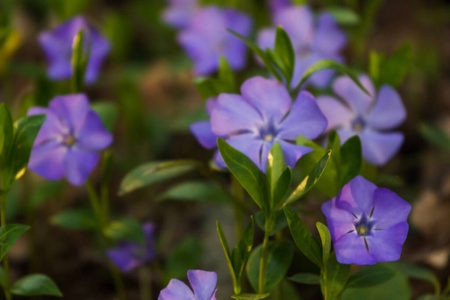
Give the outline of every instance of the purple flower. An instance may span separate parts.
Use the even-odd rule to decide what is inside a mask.
[[[187,26],[193,18],[194,14],[199,8],[198,3],[197,5],[197,0],[169,0],[170,5],[163,13],[163,19],[166,23],[175,28],[183,28]]]
[[[181,281],[176,279],[172,279],[169,283],[166,288],[161,291],[158,300],[216,300],[215,293],[216,291],[217,275],[215,272],[211,272],[200,270],[189,270],[187,274],[188,274],[188,279],[194,292],[194,294],[191,290],[186,284]]]
[[[286,164],[293,167],[302,155],[312,151],[311,148],[295,145],[296,137],[301,135],[310,139],[314,139],[324,131],[327,125],[326,120],[316,103],[313,96],[307,92],[300,92],[293,104],[289,94],[285,87],[275,80],[256,77],[246,80],[241,87],[241,95],[233,94],[221,94],[218,98],[216,103],[212,102],[211,122],[196,123],[191,126],[192,131],[202,145],[210,149],[215,147],[217,137],[223,137],[233,147],[247,155],[261,170],[265,172],[268,154],[275,142],[279,142],[285,157]],[[220,167],[227,167],[217,150],[215,157],[215,163]]]
[[[218,136],[212,132],[211,123],[208,119],[208,121],[202,121],[196,122],[190,125],[190,129],[193,134],[202,146],[207,149],[213,149],[217,147],[217,140]],[[217,97],[210,97],[206,102],[206,110],[207,114],[211,117],[212,112],[217,103]]]
[[[331,59],[342,62],[343,58],[339,53],[347,43],[347,39],[345,34],[337,25],[333,16],[327,13],[322,13],[315,17],[309,7],[305,6],[291,6],[276,11],[274,15],[274,25],[281,25],[289,36],[292,42],[295,54],[295,64],[293,78],[291,84],[292,88],[296,86],[300,80],[302,75],[306,69],[318,61],[326,59]],[[275,28],[261,30],[258,35],[258,44],[263,49],[273,49],[275,41],[276,32]],[[321,88],[327,86],[335,72],[331,70],[323,70],[313,75],[309,81],[315,86]]]
[[[334,246],[337,260],[341,263],[362,265],[373,264],[377,262],[395,261],[400,258],[402,246],[406,239],[408,231],[407,217],[411,209],[411,205],[405,201],[396,194],[385,188],[379,188],[374,184],[368,181],[361,176],[357,176],[344,186],[337,197],[323,204],[322,210],[326,217]]]
[[[233,70],[240,70],[245,66],[246,60],[246,46],[241,40],[226,30],[229,29],[233,30],[244,36],[249,36],[252,28],[252,21],[247,15],[231,9],[223,9],[211,6],[198,10],[189,26],[180,33],[178,40],[189,56],[194,62],[194,70],[199,76],[209,75],[218,69],[219,59],[222,55],[226,58]]]
[[[292,1],[290,0],[268,0],[269,8],[270,6],[271,11],[277,11],[284,8],[292,6]]]
[[[110,49],[110,44],[98,31],[88,24],[84,17],[78,16],[62,24],[54,30],[41,33],[39,36],[39,42],[46,55],[49,65],[47,73],[50,78],[55,80],[64,79],[69,79],[72,75],[72,68],[71,63],[73,39],[80,30],[83,30],[85,41],[85,48],[89,50],[89,59],[86,70],[85,79],[85,83],[91,83],[96,80],[101,66]]]
[[[97,164],[99,157],[98,152],[106,148],[111,144],[113,139],[111,134],[105,129],[98,114],[90,109],[87,97],[83,94],[75,94],[64,96],[56,96],[49,104],[49,108],[37,107],[30,108],[27,115],[46,114],[46,119],[37,136],[32,150],[28,167],[32,171],[49,180],[60,180],[65,176],[70,183],[76,186],[82,185],[88,177]]]
[[[399,95],[394,89],[386,85],[382,86],[377,94],[372,83],[368,76],[360,76],[359,80],[372,96],[365,94],[349,77],[343,76],[336,79],[333,84],[333,90],[344,102],[339,101],[333,97],[327,96],[322,96],[317,98],[317,103],[328,120],[328,126],[327,130],[336,129],[340,137],[342,143],[354,135],[358,135],[361,139],[363,156],[369,162],[376,165],[383,165],[393,157],[399,151],[404,139],[402,132],[388,132],[400,124],[406,119],[406,111]]]
[[[156,252],[154,242],[154,225],[151,223],[144,223],[142,227],[144,233],[145,239],[145,243],[128,242],[124,241],[119,243],[118,247],[107,250],[106,254],[111,261],[123,272],[127,272],[132,270],[139,266],[148,262],[155,256]]]

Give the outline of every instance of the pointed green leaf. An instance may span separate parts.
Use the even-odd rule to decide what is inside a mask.
[[[341,166],[340,170],[341,180],[341,186],[342,186],[349,182],[353,178],[359,174],[361,169],[362,163],[362,155],[361,142],[359,136],[353,136],[345,142],[341,149]]]
[[[381,265],[377,265],[373,266],[368,266],[361,269],[351,275],[345,287],[347,288],[362,287],[369,287],[377,285],[385,282],[393,278],[396,273],[395,271],[389,268],[385,267]]]
[[[0,227],[0,262],[3,258],[15,243],[22,234],[30,228],[29,226],[20,224],[8,224]]]
[[[55,283],[50,278],[45,275],[41,274],[33,274],[25,277],[19,280],[12,286],[11,291],[12,294],[22,296],[38,296],[42,295],[62,297],[63,295]]]
[[[10,111],[5,103],[0,103],[0,169],[2,165],[2,157],[6,157],[10,148],[11,148],[13,141],[14,131],[13,120]]]
[[[119,241],[126,241],[142,243],[145,242],[145,238],[144,233],[142,229],[142,225],[134,219],[129,218],[125,218],[118,221],[113,221],[104,229],[105,235],[114,240]]]
[[[122,196],[137,189],[167,180],[172,179],[203,167],[203,164],[197,161],[191,160],[173,160],[171,161],[159,161],[146,163],[136,168],[127,174],[120,184],[119,195]]]
[[[216,184],[212,182],[200,181],[190,181],[181,183],[170,188],[159,197],[159,200],[167,200],[190,201],[202,201],[214,203],[227,204],[231,204],[232,200],[228,194],[220,187]]]
[[[431,144],[446,150],[450,152],[450,137],[449,135],[439,128],[435,127],[422,123],[419,128],[420,134]]]
[[[96,226],[95,216],[93,214],[91,210],[85,209],[72,209],[70,210],[64,211],[54,216],[50,219],[50,223],[66,229],[89,230],[95,230]]]
[[[281,146],[277,141],[272,147],[269,153],[266,168],[266,176],[269,183],[272,198],[278,180],[283,172],[285,168],[285,161]]]
[[[321,285],[322,293],[325,299],[334,299],[340,294],[344,287],[350,275],[350,271],[351,265],[337,263],[336,257],[333,252],[329,257],[326,266],[323,270],[320,280]]]
[[[267,211],[268,207],[268,201],[266,184],[264,176],[257,166],[253,163],[254,162],[242,153],[232,147],[225,141],[219,138],[218,141],[218,148],[229,170],[236,178],[256,203],[263,211]]]
[[[275,44],[274,51],[275,54],[278,58],[280,68],[283,72],[286,78],[286,82],[290,84],[291,80],[293,76],[295,61],[295,55],[293,47],[290,39],[288,35],[282,27],[278,26],[276,30]]]
[[[329,7],[326,11],[330,13],[335,19],[339,24],[346,25],[354,25],[358,24],[361,20],[357,13],[356,13],[352,10],[348,8],[340,6],[332,6],[334,7]]]
[[[330,256],[331,246],[331,235],[328,228],[323,224],[317,221],[316,226],[319,232],[322,243],[322,247],[323,255],[322,253],[323,260],[324,266],[328,260],[329,254]]]
[[[316,238],[312,235],[298,216],[293,210],[288,207],[285,207],[284,210],[288,223],[289,228],[294,241],[297,246],[308,259],[321,268],[323,266],[322,259],[322,250],[320,245]]]
[[[336,131],[334,130],[329,133],[327,141],[327,146],[325,147],[329,150],[332,150],[333,155],[332,158],[336,165],[336,166],[340,166],[341,164],[341,154],[340,149],[341,147],[340,138]]]
[[[265,294],[245,294],[233,295],[232,297],[233,299],[242,300],[256,300],[263,299],[267,298],[270,294],[271,293],[267,293]]]
[[[410,43],[405,43],[395,51],[392,55],[386,58],[382,55],[372,51],[370,58],[370,74],[372,78],[378,86],[385,84],[396,87],[402,82],[408,71],[412,61],[412,47]]]
[[[237,292],[241,292],[239,288],[240,284],[237,280],[237,278],[233,263],[231,257],[227,240],[219,221],[216,222],[217,227],[217,231],[219,236],[220,241],[222,245],[227,262],[231,275],[233,281],[233,285],[236,290],[237,287]]]
[[[298,283],[312,285],[318,285],[320,282],[320,276],[316,274],[306,273],[298,273],[293,276],[288,278],[290,280]]]
[[[250,220],[242,235],[242,237],[238,245],[241,261],[240,260],[239,268],[235,269],[239,282],[242,277],[253,246],[254,232],[254,225],[253,216],[250,216]]]
[[[282,203],[286,196],[288,192],[291,185],[292,179],[292,171],[290,167],[287,167],[281,175],[276,184],[276,185],[273,196],[273,208],[277,208],[280,203]]]
[[[224,56],[220,57],[219,69],[219,73],[218,75],[220,80],[228,85],[229,89],[227,92],[233,93],[236,92],[236,80],[233,71],[230,66],[228,62]]]

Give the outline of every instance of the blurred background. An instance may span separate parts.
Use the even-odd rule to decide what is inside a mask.
[[[201,174],[192,173],[174,181],[166,182],[119,197],[116,192],[125,174],[143,162],[186,158],[208,162],[213,153],[202,148],[189,131],[189,123],[206,118],[204,103],[196,89],[190,61],[175,40],[177,31],[162,22],[161,13],[169,4],[162,0],[75,0],[0,0],[0,101],[8,103],[15,118],[25,115],[31,105],[45,105],[56,95],[68,93],[68,82],[51,82],[46,75],[46,60],[37,39],[39,33],[53,28],[73,16],[82,14],[111,41],[112,49],[96,83],[86,87],[85,91],[92,103],[101,103],[112,119],[109,125],[114,134],[111,188],[111,209],[116,216],[130,216],[142,221],[153,221],[157,228],[157,256],[149,265],[149,281],[155,297],[171,278],[184,278],[188,268],[199,268],[219,273],[218,299],[229,297],[232,291],[232,284],[215,226],[216,219],[223,224],[230,243],[234,245],[232,209],[213,197],[199,201],[175,201],[164,194],[167,188],[179,182],[201,178]],[[332,2],[352,8],[360,18],[359,22],[343,26],[351,40],[344,53],[348,63],[358,71],[367,72],[370,51],[389,55],[406,42],[412,45],[412,59],[408,73],[399,90],[408,113],[407,121],[400,127],[406,138],[400,153],[379,171],[377,184],[391,189],[413,205],[410,221],[410,231],[401,259],[431,268],[445,286],[450,272],[450,1],[438,0],[356,1],[316,1],[307,3],[319,11]],[[31,232],[22,237],[10,253],[13,279],[30,271],[44,273],[54,279],[68,300],[112,299],[115,291],[100,254],[95,249],[96,242],[88,232],[64,229],[54,224],[52,217],[70,207],[84,207],[88,204],[85,189],[72,187],[66,182],[48,182],[29,172],[16,186],[9,200],[8,222],[21,222],[32,226]],[[299,207],[305,221],[312,229],[317,220],[325,221],[320,211],[320,204],[329,199],[313,191]],[[270,11],[263,0],[247,0],[238,7],[251,15],[257,28],[270,25]],[[399,278],[390,285],[392,289],[410,289],[410,299],[434,289],[429,283]],[[139,299],[138,271],[124,275],[130,299]],[[266,74],[249,53],[249,65],[237,75],[240,80],[255,74]],[[296,285],[305,299],[320,299],[319,287]],[[313,268],[297,252],[293,268],[304,269]],[[257,231],[256,243],[260,243],[261,231]]]

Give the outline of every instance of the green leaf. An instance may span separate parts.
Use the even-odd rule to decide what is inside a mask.
[[[269,153],[266,168],[266,177],[269,183],[269,185],[271,192],[271,196],[273,200],[273,195],[278,181],[281,175],[285,169],[285,161],[281,146],[277,141],[272,147]],[[273,205],[272,203],[272,207],[274,207]]]
[[[29,226],[20,224],[8,224],[0,227],[0,261],[2,260],[7,253],[15,243],[22,234],[30,228]]]
[[[231,199],[229,195],[225,193],[223,189],[216,184],[212,182],[200,181],[190,181],[181,183],[170,188],[159,197],[159,200],[197,201],[202,201],[214,203],[231,204]]]
[[[22,296],[38,296],[42,295],[62,297],[63,295],[55,283],[50,278],[45,275],[41,274],[33,274],[22,278],[19,280],[12,286],[11,291],[12,294]]]
[[[0,103],[0,169],[3,165],[2,161],[2,157],[8,157],[8,152],[11,147],[13,142],[14,130],[13,120],[10,111],[5,103]]]
[[[272,291],[285,276],[288,270],[292,260],[294,251],[293,245],[289,242],[285,241],[280,241],[276,242],[268,242],[267,249],[266,271],[265,278],[264,293]],[[255,249],[250,256],[247,266],[247,276],[254,290],[258,290],[259,282],[260,261],[261,255],[262,247],[261,245]]]
[[[117,105],[115,103],[107,102],[99,102],[98,103],[94,103],[91,107],[94,111],[98,113],[101,119],[103,124],[109,131],[113,131],[114,126],[116,122],[118,111]]]
[[[436,296],[431,294],[426,294],[428,295],[422,295],[417,298],[417,300],[438,300],[441,299]],[[444,297],[443,299],[445,299]]]
[[[288,223],[289,228],[294,241],[297,246],[308,259],[321,268],[323,266],[322,257],[322,250],[320,245],[316,238],[312,235],[298,216],[293,210],[288,207],[285,207],[284,210]]]
[[[338,181],[338,168],[336,164],[333,159],[329,159],[326,168],[323,173],[315,184],[315,188],[326,195],[330,197],[335,197],[338,193],[340,189]],[[298,165],[300,166],[303,173],[307,174],[311,173],[321,159],[327,154],[327,150],[306,138],[298,135],[297,140],[297,145],[309,147],[315,150],[311,151],[313,152],[308,153],[300,158]],[[331,153],[331,157],[335,154]]]
[[[328,260],[330,254],[331,248],[331,235],[328,228],[323,224],[317,221],[316,226],[319,232],[320,237],[322,242],[322,252],[323,264],[325,265]]]
[[[347,140],[341,148],[341,162],[340,173],[341,180],[340,185],[342,186],[349,182],[353,178],[358,175],[361,169],[362,163],[362,155],[361,142],[359,136],[353,136]]]
[[[144,233],[142,229],[142,225],[134,219],[129,218],[125,218],[119,221],[113,221],[104,229],[105,235],[117,241],[128,241],[141,243],[145,242],[145,238]]]
[[[381,54],[375,52],[371,52],[370,57],[370,75],[377,85],[387,84],[396,87],[402,82],[408,71],[412,61],[412,47],[410,43],[406,43],[399,47],[388,59]]]
[[[229,89],[227,92],[233,93],[236,92],[236,80],[233,71],[230,66],[228,62],[224,56],[221,56],[220,59],[218,76],[220,81],[227,83]]]
[[[255,43],[249,39],[232,30],[228,29],[227,28],[228,31],[243,41],[256,55],[260,57],[269,71],[278,81],[282,82],[282,79],[279,73],[274,69],[273,64],[269,56],[266,52],[259,48],[259,46]]]
[[[268,211],[268,201],[266,185],[264,176],[257,166],[253,162],[253,161],[243,154],[229,145],[224,140],[219,138],[218,141],[218,148],[229,170],[236,178],[260,208],[264,211]]]
[[[234,267],[230,253],[228,243],[226,237],[220,224],[218,220],[216,223],[217,229],[217,230],[221,244],[223,248],[224,252],[227,262],[231,275],[233,281],[233,285],[235,289],[239,294],[240,291],[240,283],[237,279],[237,275],[235,271]]]
[[[227,82],[219,79],[205,77],[195,78],[194,82],[199,92],[203,99],[207,100],[208,98],[217,96],[222,93],[232,92],[234,91],[232,86]]]
[[[60,213],[54,216],[50,219],[50,223],[57,226],[68,229],[85,230],[94,230],[97,224],[96,223],[95,218],[91,210],[85,209],[72,209]]]
[[[136,168],[127,174],[120,184],[119,195],[122,196],[137,189],[180,176],[197,169],[199,169],[204,166],[200,162],[192,160],[173,160],[171,161],[159,161],[146,163]]]
[[[272,212],[273,214],[272,218],[274,221],[273,227],[271,232],[270,235],[271,236],[275,234],[284,228],[289,225],[288,224],[286,218],[283,212],[283,210],[279,209],[276,210]],[[256,215],[256,222],[261,229],[265,231],[265,217],[264,213],[260,211]]]
[[[188,237],[176,246],[171,252],[168,256],[166,262],[166,269],[164,273],[164,278],[163,283],[164,287],[172,278],[186,278],[186,271],[190,269],[196,269],[199,267],[200,259],[202,256],[202,245],[201,240],[195,237]]]
[[[290,39],[288,35],[281,26],[277,26],[276,32],[274,52],[278,59],[280,69],[282,70],[285,76],[287,84],[290,85],[291,80],[293,76],[295,61],[295,55],[293,47]]]
[[[295,90],[299,90],[300,87],[315,73],[322,70],[331,69],[336,71],[351,78],[360,88],[363,91],[370,96],[370,94],[364,87],[360,82],[354,72],[345,65],[332,60],[322,60],[317,62],[311,66],[303,73],[302,77],[297,86]]]
[[[330,160],[331,154],[331,149],[321,158],[309,175],[306,176],[302,181],[295,189],[292,193],[284,203],[283,206],[286,206],[291,204],[302,197],[312,188],[318,183],[325,171]]]
[[[288,278],[290,280],[298,283],[312,285],[319,285],[320,283],[320,276],[316,274],[306,273],[298,273],[293,276]]]
[[[345,7],[337,6],[332,6],[334,7],[329,7],[326,11],[333,15],[333,16],[338,23],[344,25],[354,25],[358,24],[361,20],[357,13],[350,9]]]
[[[336,260],[336,257],[333,252],[329,257],[326,265],[321,274],[320,282],[321,284],[322,293],[325,299],[334,299],[340,294],[344,287],[350,275],[350,271],[351,265],[341,264]]]
[[[277,208],[280,203],[282,203],[288,192],[291,185],[292,179],[292,171],[290,167],[287,167],[282,174],[276,184],[275,190],[273,196],[273,208]]]
[[[441,288],[440,285],[438,278],[429,270],[423,267],[406,263],[405,263],[396,262],[391,264],[392,267],[399,272],[411,278],[427,281],[433,285],[436,293],[440,293]]]
[[[374,266],[368,266],[361,269],[351,275],[346,285],[346,288],[363,287],[369,287],[377,285],[388,281],[395,276],[396,272],[389,268],[385,267],[381,265],[376,265]]]
[[[336,166],[340,166],[341,164],[341,154],[340,150],[341,146],[340,138],[336,131],[334,130],[329,133],[327,141],[327,147],[326,145],[327,150],[332,150],[333,155],[332,158],[336,165]]]
[[[242,294],[230,296],[234,299],[241,300],[256,300],[263,299],[267,298],[270,294],[271,293],[267,293],[265,294]]]
[[[446,150],[450,151],[450,136],[448,135],[442,130],[436,127],[434,127],[424,123],[422,123],[419,128],[420,134],[431,144]]]
[[[85,74],[89,55],[89,49],[86,53],[84,50],[84,45],[87,44],[85,40],[83,30],[79,30],[73,40],[72,49],[72,55],[71,59],[72,69],[72,92],[77,93],[82,92],[83,88]]]

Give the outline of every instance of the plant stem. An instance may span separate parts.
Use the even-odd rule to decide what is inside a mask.
[[[6,300],[11,300],[12,298],[10,291],[10,280],[9,263],[7,253],[6,253],[3,259],[5,277],[5,281],[4,292]],[[1,205],[0,217],[1,227],[6,226],[6,210],[7,192],[0,192],[0,207]]]
[[[139,280],[140,296],[141,300],[152,300],[151,285],[151,277],[150,268],[146,266],[144,266],[139,269]]]
[[[262,250],[261,254],[260,263],[259,284],[258,283],[259,288],[258,292],[261,294],[265,293],[264,292],[265,284],[265,271],[266,267],[267,251],[270,233],[272,230],[272,217],[270,216],[269,215],[266,221],[264,238],[262,246]]]
[[[232,193],[234,197],[235,200],[233,204],[235,222],[236,238],[238,242],[241,238],[243,233],[243,215],[242,210],[238,203],[242,203],[244,199],[245,194],[243,189],[241,185],[236,178],[232,175],[231,174]]]

